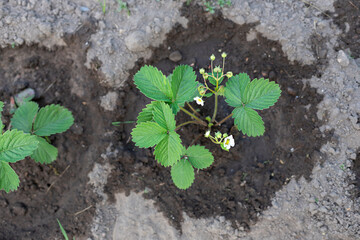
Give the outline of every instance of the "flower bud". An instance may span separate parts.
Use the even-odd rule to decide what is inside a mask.
[[[233,76],[233,73],[231,72],[227,72],[226,75],[229,79],[230,78]]]
[[[215,137],[217,138],[221,138],[222,136],[221,131],[220,133],[219,131],[215,133]]]
[[[223,57],[221,58],[226,58],[227,56],[227,55],[224,51],[221,56]]]
[[[214,70],[214,72],[216,72],[220,73],[221,72],[221,68],[219,67],[215,67]]]
[[[208,74],[204,74],[203,77],[205,80],[208,79],[209,75]]]
[[[199,70],[200,74],[204,74],[205,72],[206,71],[202,68]]]
[[[213,54],[210,56],[210,60],[213,61],[215,60],[215,55]]]
[[[228,135],[229,134],[225,133],[222,135],[224,138],[228,137]]]

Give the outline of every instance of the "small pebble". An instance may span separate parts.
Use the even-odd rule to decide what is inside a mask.
[[[338,53],[337,60],[341,66],[345,67],[349,65],[350,62],[347,55],[346,54],[343,50],[340,50]]]
[[[174,62],[178,62],[182,60],[182,56],[180,52],[179,51],[175,51],[173,52],[169,55],[169,59]]]

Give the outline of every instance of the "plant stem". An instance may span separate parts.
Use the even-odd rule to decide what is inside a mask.
[[[213,116],[211,121],[214,122],[215,120],[218,108],[218,95],[216,91],[215,96],[215,106]]]
[[[223,62],[222,75],[224,74],[224,68],[225,62],[225,58],[223,58]]]
[[[198,116],[202,116],[187,102],[186,102],[189,107],[193,112],[195,114]]]
[[[205,79],[204,80],[204,81],[206,88],[212,92],[213,93],[215,93],[215,91],[214,91],[210,88],[209,88]]]
[[[213,61],[211,59],[211,68],[212,76],[214,76],[213,69]]]
[[[175,131],[179,130],[182,126],[193,123],[196,124],[201,124],[197,121],[188,121],[186,122],[185,122],[181,124],[180,123],[177,127],[176,125]]]
[[[231,114],[230,114],[226,117],[220,121],[216,124],[213,126],[220,126],[220,125],[234,115],[233,114],[232,112]]]
[[[207,126],[206,122],[205,122],[188,111],[182,107],[179,108],[183,111],[183,112],[197,120],[199,123],[200,124],[204,126]]]

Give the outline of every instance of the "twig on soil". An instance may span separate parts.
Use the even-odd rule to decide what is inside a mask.
[[[82,210],[75,213],[74,216],[76,216],[88,210],[94,206],[92,205],[90,205],[90,206]]]
[[[326,16],[330,18],[331,18],[331,16],[327,14],[318,7],[315,5],[311,3],[304,0],[301,0],[301,1],[310,6],[316,9]]]
[[[352,6],[358,10],[360,10],[355,4],[350,1],[348,1]]]
[[[50,84],[45,90],[42,94],[44,94],[53,86],[56,81],[56,80]]]
[[[63,172],[59,175],[58,179],[55,180],[49,187],[46,192],[46,195],[49,191],[53,186],[62,176],[65,172],[69,169],[70,165],[68,165]]]

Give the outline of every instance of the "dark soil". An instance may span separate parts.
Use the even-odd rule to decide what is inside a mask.
[[[352,171],[355,173],[356,177],[354,182],[353,182],[355,186],[354,195],[355,198],[360,198],[360,150],[359,148],[357,155],[357,156],[354,162],[352,167]]]
[[[86,51],[86,43],[92,31],[91,24],[87,23],[79,30],[78,34],[66,38],[68,46],[51,51],[34,46],[0,50],[0,99],[4,101],[6,105],[4,116],[5,124],[9,125],[9,105],[10,97],[27,87],[33,88],[36,92],[36,101],[42,106],[49,104],[60,104],[71,110],[75,119],[75,124],[66,133],[58,134],[50,138],[59,151],[58,159],[50,165],[41,165],[30,159],[20,161],[11,165],[20,177],[20,186],[17,191],[7,194],[3,191],[0,192],[0,239],[10,240],[15,239],[49,239],[62,238],[56,219],[58,218],[71,236],[75,234],[79,236],[89,235],[90,225],[95,208],[91,207],[86,211],[76,214],[78,212],[90,206],[94,206],[96,199],[91,188],[87,185],[89,172],[92,168],[94,161],[98,160],[108,144],[102,134],[111,126],[111,122],[106,122],[111,117],[102,112],[97,104],[100,94],[104,94],[107,90],[97,86],[98,78],[94,72],[87,70],[84,66]]]
[[[334,18],[334,22],[344,31],[339,41],[339,49],[345,50],[348,49],[351,51],[347,53],[353,58],[360,58],[360,0],[349,0],[347,1],[339,0],[334,3],[336,14]],[[346,24],[349,24],[349,28],[348,32],[345,32],[346,28]]]
[[[302,176],[308,179],[314,165],[318,158],[320,146],[326,141],[327,137],[322,135],[318,128],[321,124],[316,115],[317,105],[323,98],[312,88],[303,84],[302,79],[309,78],[317,73],[317,66],[302,66],[297,63],[290,63],[283,53],[280,45],[276,42],[267,40],[261,36],[250,42],[246,42],[246,35],[254,25],[237,25],[216,14],[211,18],[196,6],[184,8],[184,15],[189,18],[188,30],[178,26],[169,34],[165,43],[159,48],[154,50],[153,58],[146,62],[140,60],[132,72],[132,75],[145,64],[155,65],[166,74],[170,74],[177,64],[191,64],[197,72],[201,68],[209,68],[209,56],[213,53],[220,59],[220,50],[228,53],[226,67],[235,73],[246,72],[253,78],[265,77],[280,84],[283,93],[277,104],[269,109],[260,112],[266,126],[265,136],[253,138],[245,136],[232,127],[233,121],[229,120],[218,129],[222,132],[231,132],[235,139],[236,145],[229,153],[212,144],[208,139],[201,138],[194,143],[200,144],[211,150],[215,158],[215,163],[209,168],[196,174],[196,178],[192,187],[185,191],[179,190],[173,185],[168,168],[163,167],[156,163],[152,155],[153,149],[138,149],[130,140],[130,133],[135,124],[119,126],[117,134],[120,140],[118,147],[121,151],[121,156],[111,161],[115,167],[108,181],[107,190],[109,195],[122,191],[128,192],[133,191],[143,192],[145,188],[152,189],[143,195],[147,198],[154,199],[158,207],[178,229],[181,229],[182,211],[194,218],[217,216],[224,216],[236,226],[242,226],[248,229],[257,219],[258,214],[271,205],[271,199],[277,191],[293,177],[298,178]],[[141,94],[130,79],[123,90],[124,94],[119,107],[122,111],[117,116],[120,121],[135,120],[139,112],[150,100]],[[184,145],[188,146],[199,136],[203,135],[205,129],[196,125],[188,125],[179,130]],[[232,109],[221,98],[220,109],[217,119],[219,120],[231,113]],[[168,59],[169,53],[178,49],[184,58],[178,63],[173,63]],[[211,115],[212,99],[205,99],[205,105],[199,112],[204,116]],[[186,114],[178,113],[177,123],[189,120]]]

